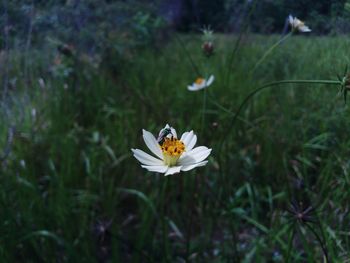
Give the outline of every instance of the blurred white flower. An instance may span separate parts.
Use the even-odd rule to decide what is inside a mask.
[[[212,41],[214,38],[213,33],[215,32],[211,29],[210,25],[208,26],[203,26],[201,30],[203,34],[203,40],[206,41]]]
[[[197,91],[205,88],[209,86],[213,83],[214,79],[215,79],[213,75],[212,75],[207,79],[201,78],[197,78],[193,84],[188,86],[188,90],[191,91]]]
[[[43,78],[39,78],[38,81],[40,88],[45,89],[45,82]]]
[[[301,32],[311,32],[311,29],[307,26],[302,21],[297,18],[292,16],[293,15],[289,15],[288,19],[289,23],[292,28],[292,30],[295,30]]]
[[[167,124],[160,132],[158,140],[149,132],[143,129],[143,138],[146,145],[156,157],[150,155],[139,149],[131,149],[136,159],[141,162],[141,166],[149,171],[153,172],[164,173],[165,176],[177,173],[181,171],[188,171],[197,167],[204,166],[208,161],[206,159],[212,150],[204,146],[194,147],[197,141],[197,137],[193,131],[183,133],[180,139],[177,138],[176,130]]]
[[[20,161],[20,165],[22,168],[26,168],[26,164],[25,160],[21,159]]]
[[[31,115],[34,120],[36,118],[37,112],[35,108],[32,108],[31,111]]]

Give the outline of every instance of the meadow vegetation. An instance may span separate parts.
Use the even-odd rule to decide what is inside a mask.
[[[7,89],[2,94],[0,136],[1,153],[0,200],[0,257],[5,262],[322,262],[328,257],[329,262],[345,262],[350,259],[349,218],[350,180],[349,143],[350,127],[348,105],[344,101],[339,85],[305,83],[276,85],[260,92],[247,103],[231,127],[233,116],[245,97],[253,90],[267,83],[283,80],[337,80],[337,75],[344,76],[344,70],[349,62],[347,37],[325,37],[294,35],[279,46],[253,71],[254,65],[269,47],[279,40],[278,36],[244,35],[230,67],[230,56],[237,40],[237,35],[215,35],[215,54],[209,59],[202,55],[200,34],[185,34],[172,37],[160,47],[132,50],[121,57],[117,54],[109,53],[96,60],[72,47],[52,42],[45,51],[32,49],[24,53],[13,50],[1,53],[2,68],[7,70],[6,79]],[[198,136],[198,144],[213,148],[207,166],[165,177],[142,169],[130,149],[143,147],[142,128],[156,135],[167,122],[180,133],[193,129]],[[207,89],[206,106],[203,113],[203,91],[191,92],[186,89],[198,76],[191,64],[188,53],[201,72],[206,71],[215,76],[215,81]]]

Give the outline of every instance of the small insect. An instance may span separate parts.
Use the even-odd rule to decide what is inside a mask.
[[[170,128],[166,128],[162,130],[157,139],[157,142],[161,145],[162,145],[166,137],[170,134],[173,136],[173,135]]]

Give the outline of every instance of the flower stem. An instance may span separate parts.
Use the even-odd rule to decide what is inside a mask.
[[[254,73],[254,72],[266,58],[275,48],[288,38],[293,34],[293,31],[290,32],[279,40],[266,51],[263,55],[256,63],[252,70],[251,69],[250,74]]]
[[[234,213],[226,213],[228,214],[228,218],[229,230],[231,233],[231,243],[233,255],[233,261],[231,262],[240,262],[240,255],[238,249],[238,242],[236,230],[234,223],[236,220]],[[230,206],[229,208],[230,203],[229,202],[225,202],[221,200],[221,195],[212,191],[212,187],[206,181],[206,190],[210,193],[212,197],[215,201],[214,203],[219,205],[220,208],[225,212],[230,210]],[[218,220],[217,217],[216,220]]]
[[[278,81],[269,83],[257,88],[248,94],[241,104],[240,105],[232,119],[229,126],[226,130],[226,132],[222,138],[226,138],[234,124],[237,118],[244,107],[254,95],[258,94],[261,91],[267,88],[274,87],[289,87],[287,86],[279,86],[282,84],[322,84],[337,85],[341,85],[340,81],[326,80],[281,80],[283,81]]]
[[[166,180],[162,180],[162,186],[160,190],[160,192],[161,208],[160,206],[161,212],[160,216],[161,221],[163,245],[163,251],[165,254],[165,262],[169,262],[169,257],[168,259],[169,253],[168,245],[167,230],[167,223],[165,215],[166,211],[165,210],[166,208],[165,195],[168,182],[167,178],[163,178]]]
[[[201,76],[200,71],[196,64],[195,64],[193,59],[192,58],[190,54],[185,46],[184,42],[181,39],[177,34],[174,34],[176,39],[180,45],[188,59],[194,71],[199,78]]]
[[[204,88],[203,95],[203,99],[202,112],[201,127],[201,134],[203,134],[204,130],[205,119],[206,103],[207,92],[207,88]]]
[[[229,61],[227,69],[227,73],[226,86],[229,87],[230,85],[230,71],[232,67],[234,61],[235,55],[237,52],[244,34],[247,30],[249,25],[250,18],[253,14],[255,10],[258,0],[255,0],[253,3],[251,8],[248,14],[244,19],[244,21],[239,33],[238,38],[235,43],[234,47],[229,58]],[[247,5],[249,5],[249,1],[248,0]]]
[[[329,259],[327,249],[324,243],[318,234],[312,226],[307,223],[305,223],[305,224],[310,231],[314,234],[321,247],[323,253],[326,259],[326,261],[327,263],[330,262]],[[322,227],[320,224],[320,228],[322,229]]]
[[[290,237],[289,239],[287,252],[286,257],[286,263],[290,262],[289,261],[292,245],[295,233],[294,229],[295,225],[295,223],[293,223],[290,229],[291,229]]]

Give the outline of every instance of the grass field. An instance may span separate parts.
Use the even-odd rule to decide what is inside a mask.
[[[3,262],[327,262],[346,262],[350,260],[349,203],[350,198],[349,151],[350,115],[338,85],[307,83],[276,85],[257,93],[244,107],[233,124],[233,115],[247,95],[264,84],[281,80],[337,80],[337,74],[343,76],[345,66],[349,63],[349,38],[342,37],[293,36],[279,46],[252,72],[253,67],[266,50],[279,39],[275,36],[249,36],[243,38],[230,69],[228,65],[237,37],[218,35],[215,40],[215,55],[209,60],[202,55],[200,36],[180,35],[185,47],[202,74],[213,74],[216,81],[205,91],[191,92],[186,89],[198,76],[184,50],[175,39],[161,48],[138,51],[129,55],[127,60],[109,59],[114,63],[97,66],[83,59],[68,58],[51,48],[42,52],[30,49],[26,54],[13,52],[1,56],[8,92],[3,101],[0,127],[2,156],[1,176],[0,253]],[[168,122],[179,133],[194,130],[198,137],[198,143],[213,149],[206,166],[166,177],[143,169],[132,155],[131,148],[140,148],[148,152],[142,138],[142,128],[156,135]]]

